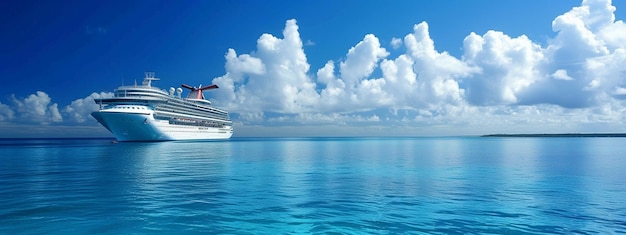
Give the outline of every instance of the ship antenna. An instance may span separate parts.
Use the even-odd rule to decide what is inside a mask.
[[[150,87],[151,85],[151,81],[155,80],[159,80],[159,79],[155,77],[155,72],[144,72],[145,76],[144,80],[142,84],[143,85]]]
[[[145,78],[151,78],[149,79],[155,78],[155,72],[145,72],[144,75],[145,73]]]

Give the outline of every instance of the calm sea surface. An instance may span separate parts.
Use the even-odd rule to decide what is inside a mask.
[[[325,233],[348,234],[546,234],[605,234],[626,233],[626,138],[503,138],[452,137],[448,138],[272,138],[266,139],[236,138],[229,141],[205,142],[114,143],[106,139],[0,140],[0,234],[316,234]]]

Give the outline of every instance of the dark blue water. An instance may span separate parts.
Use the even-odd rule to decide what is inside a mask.
[[[0,140],[0,234],[314,234],[327,233],[350,234],[547,234],[601,234],[626,233],[626,138],[494,138],[460,137],[456,138],[360,138],[240,139],[218,142],[113,143],[109,140]]]

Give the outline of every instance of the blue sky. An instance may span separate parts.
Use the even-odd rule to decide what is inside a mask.
[[[235,136],[403,136],[474,135],[494,133],[593,132],[625,132],[626,96],[626,27],[623,22],[625,3],[602,0],[576,1],[391,1],[278,1],[4,1],[0,2],[0,108],[0,137],[44,137],[111,136],[88,115],[96,107],[93,98],[110,95],[117,86],[141,80],[144,71],[154,71],[162,80],[156,84],[164,89],[181,84],[218,84],[221,88],[206,94],[216,105],[230,110],[235,124]]]

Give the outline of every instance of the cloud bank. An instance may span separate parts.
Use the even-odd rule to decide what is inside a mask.
[[[322,68],[310,68],[304,48],[315,44],[309,40],[303,43],[296,20],[287,20],[281,37],[263,33],[256,42],[256,50],[249,53],[241,53],[231,48],[225,54],[225,74],[212,80],[221,87],[210,94],[214,103],[232,112],[237,126],[247,126],[252,132],[267,131],[277,126],[316,127],[307,131],[325,130],[334,134],[341,126],[351,135],[361,134],[392,135],[442,135],[526,132],[563,132],[624,131],[624,121],[626,93],[626,26],[622,20],[615,20],[615,9],[610,0],[583,0],[582,4],[555,18],[551,24],[555,35],[543,45],[525,36],[512,37],[501,31],[472,32],[461,42],[463,54],[458,58],[435,48],[436,43],[430,36],[428,22],[417,23],[406,36],[387,39],[391,48],[381,47],[381,39],[370,33],[345,52],[338,61],[328,60]],[[10,102],[0,105],[0,122],[15,121],[50,125],[56,123],[96,123],[88,114],[98,108],[92,99],[111,93],[95,93],[75,101],[61,109],[45,92],[39,91],[24,98],[11,97]],[[402,53],[390,59],[390,51]]]
[[[591,123],[623,124],[624,100],[626,96],[626,25],[614,16],[615,7],[607,0],[584,0],[582,4],[555,18],[551,26],[556,35],[543,46],[524,35],[512,37],[503,32],[490,30],[482,34],[471,32],[462,42],[463,56],[457,58],[444,51],[437,51],[426,21],[416,24],[411,32],[402,38],[391,38],[392,50],[405,50],[393,59],[375,35],[369,34],[349,50],[342,61],[329,61],[316,71],[311,71],[304,52],[296,20],[287,20],[281,39],[265,33],[257,41],[257,50],[249,54],[238,54],[231,48],[226,55],[226,74],[213,80],[222,88],[212,99],[236,113],[254,113],[255,120],[282,122],[290,121],[302,124],[337,123],[403,123],[407,125],[434,125],[438,124],[459,125],[471,124],[479,126],[489,122],[502,128],[519,123],[574,123],[587,125]],[[277,113],[279,117],[262,119],[268,112]],[[374,76],[376,68],[381,71],[382,76]]]
[[[90,113],[98,109],[98,105],[94,101],[95,98],[101,98],[112,97],[113,93],[108,92],[94,93],[84,98],[74,100],[71,104],[66,106],[60,111],[57,103],[52,103],[51,99],[48,94],[42,91],[38,91],[28,96],[20,99],[13,94],[10,99],[11,103],[7,104],[0,103],[0,121],[10,121],[23,124],[34,124],[49,125],[55,123],[83,123],[87,121],[95,121],[90,118]]]

